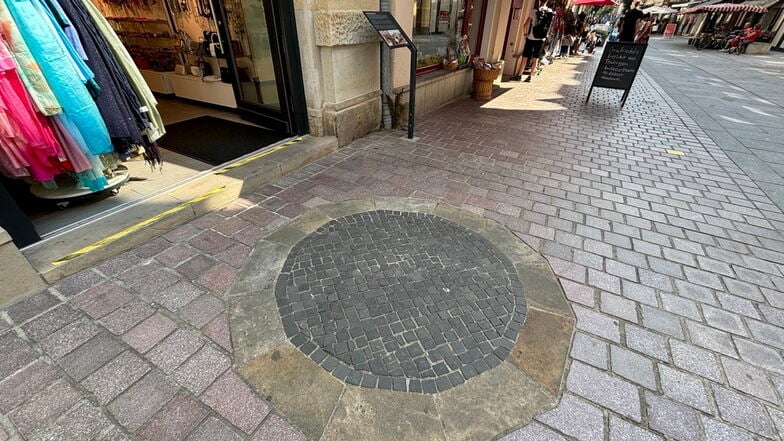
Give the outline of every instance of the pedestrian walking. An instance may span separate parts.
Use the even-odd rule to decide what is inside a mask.
[[[635,0],[632,4],[631,8],[624,15],[619,24],[620,33],[617,39],[621,42],[634,42],[637,33],[640,27],[640,22],[644,17],[644,13],[639,8],[639,0]]]
[[[543,49],[544,41],[548,35],[551,22],[554,14],[552,10],[547,7],[547,0],[540,0],[538,7],[535,7],[534,14],[527,17],[523,25],[523,29],[528,29],[525,46],[521,55],[521,60],[514,75],[511,79],[517,81],[521,79],[524,70],[529,60],[531,61],[531,67],[529,76],[524,80],[527,82],[531,81],[532,74],[536,71],[537,65]]]

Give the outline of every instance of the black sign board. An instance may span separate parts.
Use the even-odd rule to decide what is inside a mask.
[[[621,106],[624,105],[635,78],[638,71],[647,48],[647,44],[643,44],[619,42],[608,42],[603,49],[603,54],[593,80],[586,102],[590,99],[591,93],[594,87],[598,87],[624,90]]]
[[[402,29],[390,12],[383,12],[363,11],[364,14],[382,39],[386,43],[388,47],[393,48],[407,47],[412,44],[409,38]]]
[[[417,49],[415,45],[403,30],[390,12],[386,11],[362,11],[370,23],[376,30],[383,41],[391,49],[405,47],[409,49],[411,54],[409,94],[408,111],[408,128],[407,135],[409,139],[414,139],[415,98],[416,82]]]

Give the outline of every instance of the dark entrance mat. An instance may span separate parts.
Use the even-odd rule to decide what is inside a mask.
[[[212,165],[219,165],[286,138],[286,134],[262,128],[210,116],[202,116],[166,126],[167,134],[158,141],[161,147],[190,157]]]

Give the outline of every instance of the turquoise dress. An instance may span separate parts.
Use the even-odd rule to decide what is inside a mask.
[[[81,58],[53,17],[51,13],[40,0],[2,0],[7,6],[35,60],[39,65],[64,113],[72,123],[85,143],[90,153],[97,155],[113,152],[113,147],[106,126],[88,88],[92,87],[96,91],[92,73]]]

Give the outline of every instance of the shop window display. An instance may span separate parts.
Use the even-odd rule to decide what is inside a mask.
[[[440,68],[444,60],[462,56],[461,45],[467,46],[468,42],[463,36],[468,33],[470,17],[473,0],[416,0],[414,7],[414,19],[413,40],[417,47],[418,51],[417,70],[421,73]],[[467,59],[462,59],[461,64],[467,62]]]

